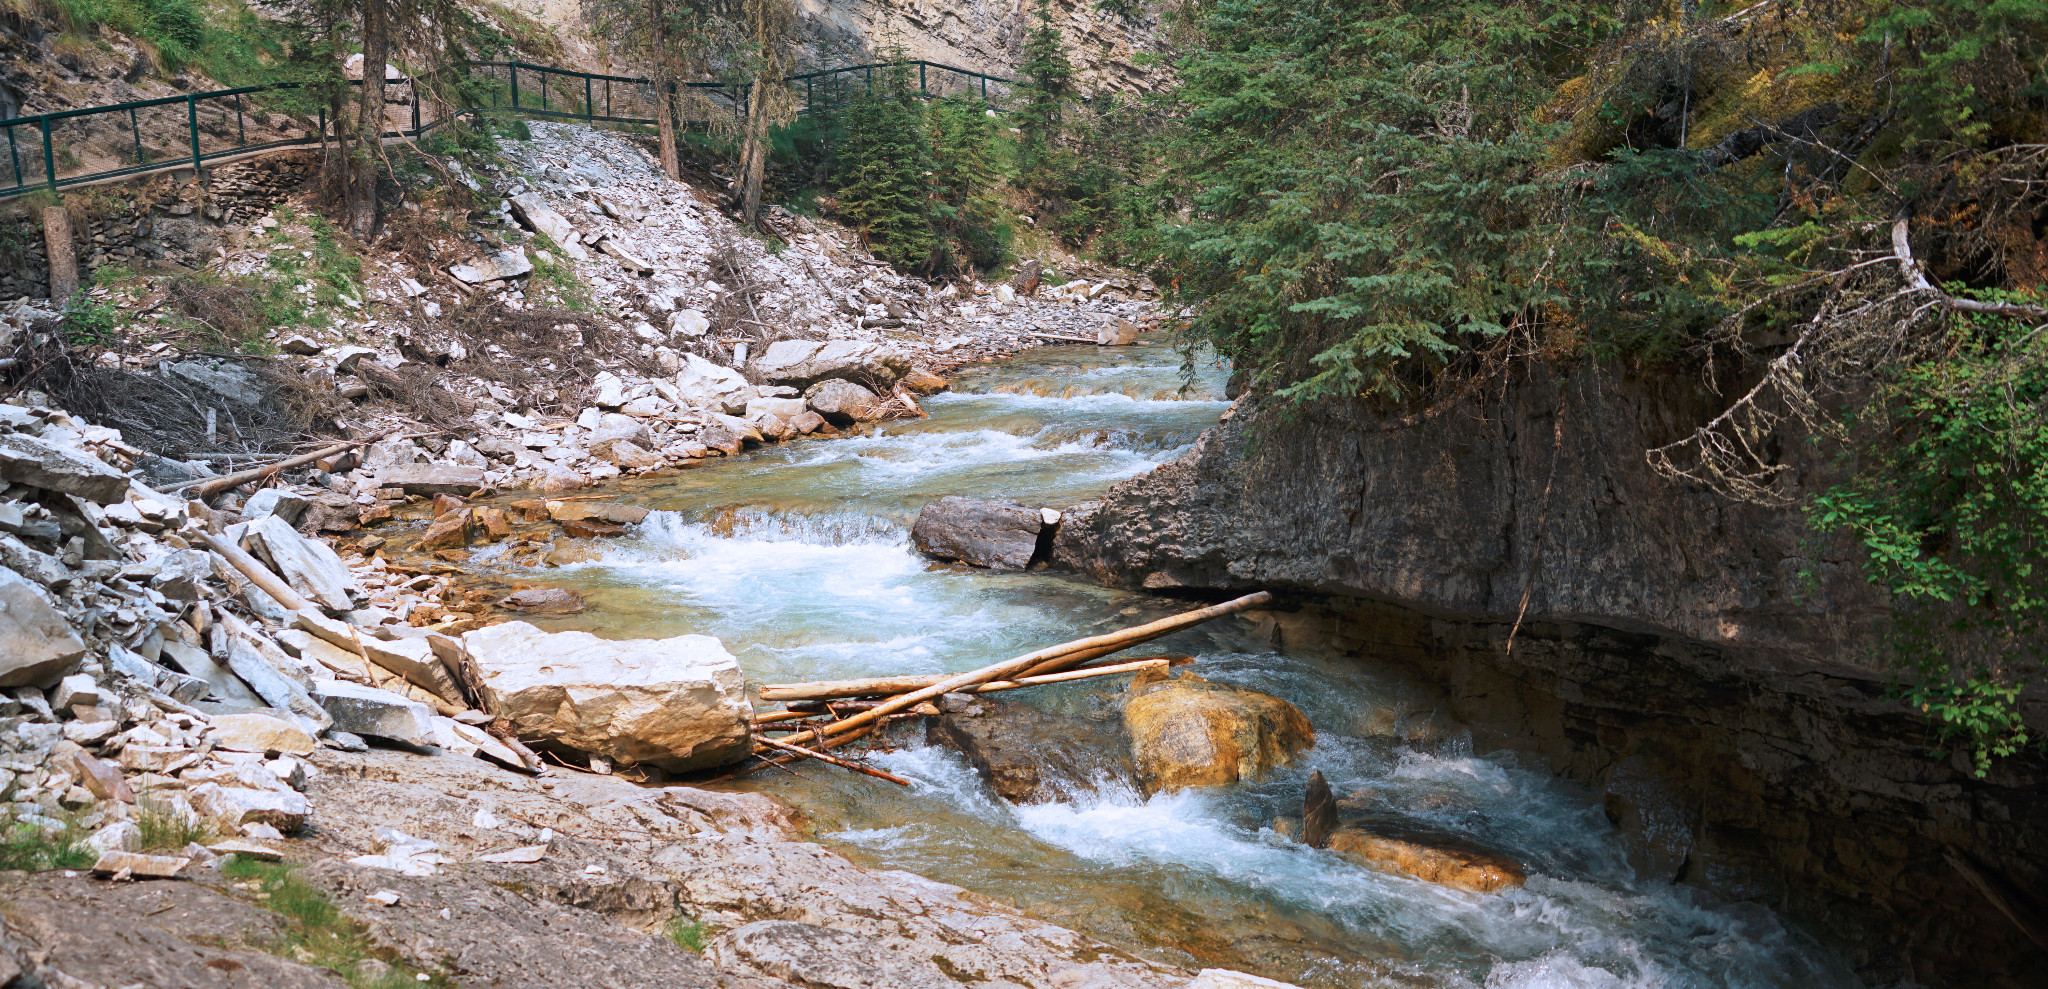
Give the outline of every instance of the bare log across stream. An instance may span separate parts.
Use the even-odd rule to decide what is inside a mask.
[[[946,673],[791,684],[765,685],[760,689],[760,700],[789,702],[792,709],[824,713],[821,701],[851,698],[886,697],[928,687],[945,679]],[[1190,656],[1156,656],[1111,665],[991,682],[963,689],[961,693],[983,693],[1014,689],[1040,684],[1128,673],[1156,663],[1177,665],[1192,661]],[[856,711],[868,709],[879,702],[862,701],[834,706],[839,711]]]
[[[915,702],[998,679],[1018,682],[1025,678],[1045,675],[1209,621],[1268,603],[1271,593],[1262,591],[1209,607],[1175,615],[1129,629],[1076,640],[1029,653],[976,671],[956,675],[872,678],[864,680],[762,685],[759,695],[763,701],[815,700],[848,697],[901,695],[916,696]]]
[[[956,675],[926,687],[896,696],[872,709],[818,728],[805,734],[820,740],[868,726],[886,716],[947,693],[1020,674],[1037,668],[1051,660],[1068,660],[1076,654],[1100,655],[1106,647],[1123,648],[1269,602],[1272,594],[1262,591],[1220,604],[1159,620],[1119,632],[1090,637],[1032,652],[979,669]]]

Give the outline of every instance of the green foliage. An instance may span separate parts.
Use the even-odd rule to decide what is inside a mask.
[[[85,289],[81,288],[66,305],[61,314],[60,329],[67,343],[74,347],[106,346],[116,341],[119,329],[119,310],[110,303],[93,298]]]
[[[987,107],[977,98],[951,98],[932,101],[926,108],[926,126],[932,149],[931,195],[927,210],[934,236],[934,248],[930,258],[922,267],[926,274],[951,275],[993,269],[1004,262],[1011,233],[991,195],[998,181],[995,145],[995,124]]]
[[[865,238],[877,256],[906,271],[921,266],[931,258],[935,244],[928,213],[933,162],[922,110],[906,64],[898,60],[879,72],[874,84],[854,94],[842,113],[834,165],[840,215]]]
[[[664,930],[665,936],[680,947],[697,954],[702,954],[713,931],[707,923],[682,916],[677,916],[669,921]]]
[[[287,931],[274,941],[257,946],[274,954],[331,970],[355,989],[397,989],[421,986],[446,988],[452,985],[443,975],[417,971],[374,945],[365,928],[342,913],[325,893],[303,880],[291,863],[270,863],[235,855],[223,860],[222,876],[254,892],[261,904],[287,921]]]
[[[1905,366],[1862,411],[1865,428],[1894,439],[1867,447],[1857,473],[1814,499],[1810,519],[1818,530],[1851,532],[1865,547],[1868,578],[1888,588],[1897,603],[1892,639],[1898,655],[1911,669],[1907,698],[1930,717],[1946,741],[1964,746],[1981,777],[1995,758],[2013,755],[2031,738],[2017,710],[2018,694],[2048,659],[2048,482],[2048,341],[2024,323],[2005,317],[1981,317],[1958,326],[1949,358]]]
[[[1017,87],[1022,98],[1014,113],[1022,138],[1019,148],[1019,164],[1026,177],[1057,165],[1047,160],[1059,137],[1063,107],[1076,93],[1074,73],[1062,34],[1055,20],[1048,0],[1039,0],[1036,11],[1036,22],[1027,35]]]
[[[206,845],[219,840],[225,836],[218,822],[191,817],[175,808],[161,803],[144,794],[138,800],[136,822],[140,835],[137,851],[146,852],[160,850],[177,851],[192,843]]]
[[[17,821],[10,816],[0,819],[0,870],[40,871],[63,868],[74,869],[90,868],[97,860],[97,853],[84,841],[86,834],[73,820],[60,820],[61,828],[49,832],[33,823]]]
[[[1083,124],[1080,101],[1049,102],[1026,87],[1026,185],[1062,236],[1141,263],[1194,307],[1191,329],[1296,412],[1320,401],[1423,402],[1529,354],[1555,364],[1601,359],[1636,373],[1707,376],[1725,395],[1731,361],[1749,375],[1803,334],[1817,334],[1807,351],[1863,340],[1878,357],[1815,363],[1815,393],[1872,397],[1852,412],[1854,428],[1830,436],[1853,466],[1846,481],[1810,501],[1812,525],[1861,539],[1872,578],[1894,593],[1903,691],[1981,771],[2031,741],[2015,703],[2040,674],[2047,498],[2043,334],[2000,317],[1952,326],[1927,292],[1902,292],[1885,234],[1896,217],[1909,217],[1921,263],[1979,298],[2041,283],[2033,249],[2048,202],[2035,152],[2048,114],[2048,0],[1838,0],[1760,15],[1736,3],[1424,0],[1400,5],[1216,0],[1192,8],[1178,87],[1144,109],[1165,123],[1124,136]]]

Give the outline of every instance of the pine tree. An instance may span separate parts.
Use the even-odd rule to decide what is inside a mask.
[[[864,237],[879,257],[907,271],[928,264],[935,244],[928,216],[933,167],[930,142],[917,96],[910,83],[908,65],[899,59],[879,70],[871,85],[857,92],[844,110],[834,162],[840,215]]]
[[[1016,113],[1023,139],[1019,151],[1019,164],[1027,176],[1045,168],[1050,153],[1058,141],[1063,106],[1075,93],[1074,73],[1066,48],[1065,40],[1053,18],[1048,0],[1039,0],[1036,13],[1037,22],[1027,36],[1023,64],[1020,68],[1022,104]]]

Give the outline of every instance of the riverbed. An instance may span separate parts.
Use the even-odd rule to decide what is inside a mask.
[[[1318,744],[1298,764],[1253,785],[1145,797],[1113,781],[1079,787],[1064,801],[1018,808],[996,798],[955,753],[914,744],[873,756],[875,764],[916,781],[910,790],[810,763],[756,775],[741,785],[775,794],[808,812],[821,839],[861,862],[951,882],[1166,962],[1234,968],[1312,987],[1845,987],[1859,985],[1837,955],[1761,905],[1721,902],[1694,888],[1638,877],[1595,796],[1512,754],[1475,753],[1467,730],[1439,715],[1435,694],[1392,668],[1308,644],[1278,647],[1256,622],[1232,618],[1155,644],[1196,658],[1187,670],[1290,700],[1314,722]],[[927,399],[928,420],[887,424],[866,437],[786,443],[619,492],[656,513],[589,561],[548,572],[549,581],[587,594],[590,611],[536,623],[624,638],[713,633],[738,657],[750,680],[766,682],[965,670],[1032,649],[1186,609],[1188,602],[1110,589],[1059,572],[995,573],[933,563],[910,549],[907,529],[924,503],[944,495],[998,498],[1062,509],[1179,455],[1224,411],[1225,368],[1154,343],[1128,348],[1050,347],[958,373],[951,391]],[[1404,821],[1512,856],[1529,872],[1526,885],[1494,894],[1468,893],[1362,867],[1285,839],[1273,823],[1297,812],[1309,771],[1320,769],[1337,793],[1387,819]],[[1012,691],[1007,698],[1092,719],[1115,719],[1111,680]]]

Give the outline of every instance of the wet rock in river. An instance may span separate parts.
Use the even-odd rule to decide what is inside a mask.
[[[883,401],[876,393],[860,385],[841,379],[830,379],[811,386],[805,393],[805,399],[811,409],[832,423],[843,426],[856,422],[874,421],[880,418]]]
[[[948,496],[923,507],[911,531],[913,544],[920,552],[941,560],[962,562],[975,567],[1019,570],[1027,568],[1040,554],[1041,545],[1053,527],[1047,525],[1043,511],[1016,503],[987,501]]]
[[[484,707],[510,722],[522,738],[604,757],[622,765],[647,764],[670,770],[704,768],[737,760],[750,752],[749,717],[737,661],[715,637],[688,634],[663,640],[605,640],[584,632],[548,633],[523,622],[512,622],[468,632],[463,641],[481,675]]]
[[[1314,732],[1307,718],[1291,704],[1271,695],[1218,684],[1186,671],[1175,679],[1154,668],[1136,674],[1126,692],[1122,719],[1133,740],[1133,752],[1140,778],[1148,792],[1226,785],[1242,779],[1257,779],[1274,768],[1290,764],[1296,755],[1314,745]]]
[[[519,611],[540,614],[571,614],[583,611],[586,606],[582,596],[568,589],[549,587],[537,587],[519,590],[497,602],[499,606]]]
[[[1330,835],[1328,847],[1341,856],[1371,868],[1404,874],[1425,881],[1470,891],[1488,893],[1524,884],[1525,874],[1519,865],[1504,856],[1474,847],[1449,836],[1410,831],[1394,826],[1377,826],[1369,830],[1358,825],[1348,825]]]
[[[1078,791],[1093,791],[1104,782],[1117,781],[1135,785],[1128,740],[1077,717],[1046,712],[1024,703],[999,701],[982,695],[965,704],[941,703],[946,713],[929,721],[926,742],[959,750],[1002,799],[1021,804],[1047,803],[1068,799]]]

